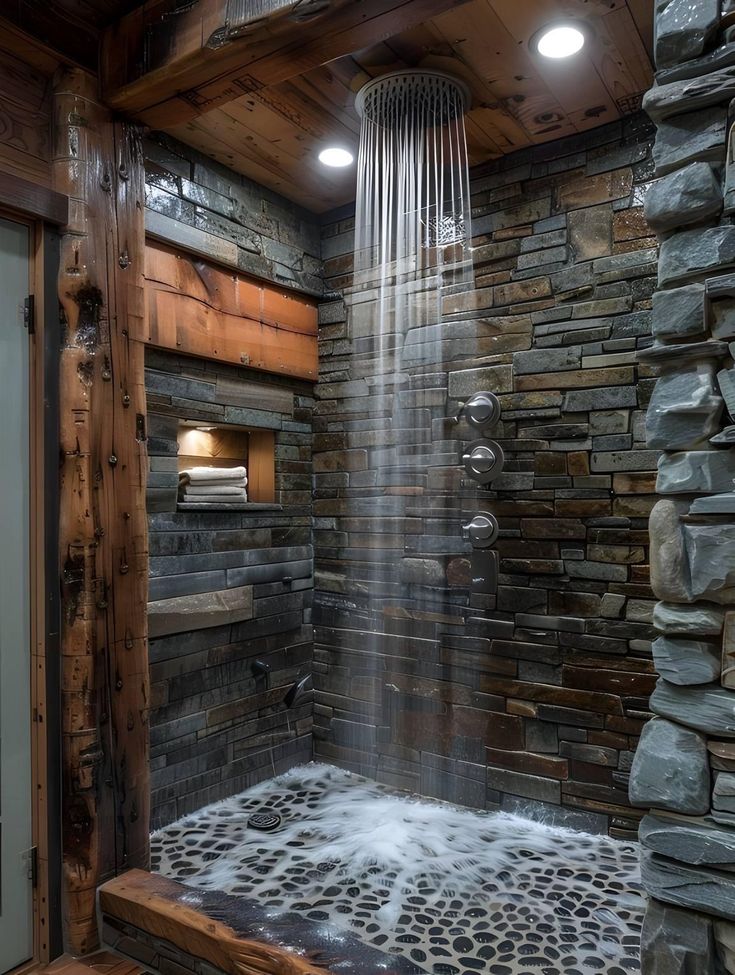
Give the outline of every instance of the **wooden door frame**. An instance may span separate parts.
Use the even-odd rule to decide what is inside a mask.
[[[26,226],[29,231],[29,292],[34,298],[33,330],[29,337],[29,358],[30,590],[30,635],[29,658],[31,697],[29,704],[32,774],[31,809],[36,881],[33,891],[33,957],[13,972],[18,973],[50,961],[62,952],[61,925],[60,704],[59,692],[58,481],[58,358],[60,326],[56,284],[59,256],[59,237],[54,228],[20,209],[0,205],[0,217]],[[2,174],[3,185],[12,177]]]

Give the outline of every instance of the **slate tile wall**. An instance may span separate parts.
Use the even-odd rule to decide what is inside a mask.
[[[322,286],[319,223],[315,216],[292,202],[236,173],[162,133],[153,133],[145,142],[146,194],[146,227],[165,239],[168,231],[155,217],[168,218],[192,229],[190,247],[199,239],[206,240],[205,247],[213,260],[218,259],[217,244],[236,255],[237,266],[242,272],[311,294],[322,295]]]
[[[341,291],[350,283],[353,220],[347,211],[335,215],[323,228],[326,283],[332,294],[320,310],[321,372],[314,415],[315,551],[315,755],[394,784],[482,808],[520,809],[580,827],[630,836],[640,815],[627,800],[628,771],[655,681],[651,652],[653,599],[649,584],[647,517],[654,502],[657,451],[645,446],[644,417],[653,382],[649,368],[635,362],[636,349],[650,344],[650,312],[658,247],[643,217],[643,196],[652,177],[652,126],[642,115],[510,156],[472,172],[475,287],[445,298],[441,362],[418,358],[393,391],[431,433],[412,448],[427,460],[425,474],[409,478],[390,455],[391,439],[381,417],[387,406],[375,396],[374,310],[366,303],[347,312]],[[460,448],[476,434],[447,420],[470,394],[486,387],[500,395],[504,415],[494,434],[506,452],[506,470],[488,492],[478,488],[459,471]],[[469,594],[470,548],[460,535],[462,521],[485,508],[500,518],[500,580],[496,597]],[[425,350],[419,328],[408,340]]]
[[[247,596],[225,623],[151,638],[150,665],[152,688],[151,743],[153,827],[157,827],[311,758],[312,697],[308,695],[289,710],[282,704],[285,693],[297,678],[312,670],[311,602],[313,585],[311,530],[311,438],[313,398],[311,385],[207,361],[149,350],[146,362],[150,472],[149,488],[150,600],[157,602],[184,597],[198,600],[197,610],[215,613],[232,592]],[[176,432],[179,418],[262,426],[276,431],[276,505],[255,505],[249,511],[176,511],[177,460]],[[251,395],[262,389],[261,406],[280,401],[284,407],[253,410],[232,404],[232,392],[247,385]],[[252,668],[256,659],[269,665],[270,674],[259,678]]]

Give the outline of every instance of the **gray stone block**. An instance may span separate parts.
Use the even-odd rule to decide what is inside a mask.
[[[187,632],[191,630],[213,627],[253,618],[253,592],[251,586],[157,600],[148,603],[148,614],[149,636],[155,637],[171,633]]]
[[[655,123],[673,116],[690,112],[697,112],[703,109],[729,101],[735,93],[735,67],[728,66],[695,78],[680,80],[664,84],[655,84],[644,96],[642,104],[643,109]]]
[[[653,807],[689,815],[703,815],[709,810],[711,781],[707,748],[704,736],[670,721],[654,718],[644,727],[631,768],[629,790],[630,801],[634,806]]]
[[[731,417],[735,420],[735,369],[725,369],[718,372],[717,379],[720,390],[724,399],[727,410]]]
[[[721,672],[721,652],[716,644],[705,641],[662,636],[653,641],[652,647],[654,663],[659,674],[669,682],[682,686],[705,684],[719,681]]]
[[[691,583],[691,593],[694,598],[727,605],[735,601],[735,525],[731,524],[710,525],[706,524],[687,524],[682,527]]]
[[[696,160],[722,163],[725,158],[726,120],[726,106],[717,106],[703,111],[683,114],[668,118],[657,126],[656,136],[653,151],[656,175],[663,175]]]
[[[728,867],[735,866],[735,831],[723,828],[710,818],[684,820],[663,815],[649,814],[641,822],[639,837],[642,846],[653,853],[696,866]]]
[[[686,225],[700,222],[717,215],[722,207],[722,194],[719,181],[714,175],[711,165],[705,162],[695,162],[665,176],[653,184],[646,195],[644,205],[644,214],[651,228],[659,234]]]
[[[688,513],[689,506],[687,502],[668,499],[660,499],[653,508],[649,519],[651,587],[655,596],[660,600],[676,603],[687,603],[692,601],[688,561],[686,555],[680,521],[681,516]]]
[[[656,489],[659,494],[688,493],[714,494],[725,493],[732,489],[735,476],[735,452],[731,450],[709,450],[680,452],[664,455],[659,459]]]
[[[690,0],[657,0],[654,33],[655,60],[657,68],[666,68],[694,58],[702,54],[706,46],[713,38],[719,25],[720,15],[720,0],[698,0],[694,3]]]
[[[735,739],[735,695],[729,690],[716,685],[678,687],[661,679],[657,683],[650,701],[651,710],[656,714],[709,735],[726,739]]]
[[[646,851],[641,852],[641,878],[644,886],[651,895],[659,900],[729,920],[735,919],[735,874],[710,870],[703,870],[659,857]],[[698,975],[707,970],[700,968],[691,970]]]
[[[709,228],[686,230],[672,235],[661,243],[659,259],[659,283],[663,286],[685,281],[690,278],[720,270],[724,270],[735,265],[735,227],[726,225]]]
[[[704,313],[704,285],[697,283],[654,293],[652,300],[652,332],[655,337],[666,339],[681,339],[699,336],[705,334]]]
[[[653,617],[653,624],[658,630],[667,635],[698,636],[716,636],[722,633],[724,622],[724,610],[717,606],[704,604],[692,605],[677,605],[659,601],[654,608]]]
[[[646,442],[649,447],[672,450],[685,450],[704,446],[717,429],[723,406],[721,397],[716,394],[714,380],[714,365],[710,362],[703,362],[698,365],[662,375],[657,381],[646,413]]]
[[[713,809],[730,813],[735,813],[735,773],[720,771],[716,775],[712,796]]]
[[[716,954],[713,922],[705,916],[663,904],[652,898],[648,904],[641,934],[641,963],[643,975],[720,975]]]

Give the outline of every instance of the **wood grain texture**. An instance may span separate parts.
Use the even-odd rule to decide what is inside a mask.
[[[14,35],[4,33],[0,24],[0,169],[7,173],[41,185],[49,186],[51,182],[51,158],[50,135],[51,109],[47,77],[16,53],[17,41]]]
[[[150,241],[146,248],[146,283],[147,313],[144,340],[154,346],[241,365],[260,370],[314,380],[318,370],[316,302],[310,299],[217,267],[183,252]]]
[[[60,70],[54,82],[54,182],[72,200],[69,223],[62,234],[58,291],[66,326],[60,364],[60,558],[62,579],[63,835],[67,947],[81,954],[96,947],[95,891],[100,882],[131,866],[148,865],[149,779],[148,756],[147,559],[145,409],[142,332],[143,306],[143,171],[139,132],[115,121],[96,101],[96,80],[79,69]]]
[[[407,959],[386,955],[349,934],[326,923],[314,923],[294,913],[275,915],[254,900],[213,892],[195,890],[159,875],[134,870],[102,886],[99,893],[100,909],[104,919],[111,918],[172,944],[184,957],[204,960],[227,975],[324,975],[329,972],[342,972],[351,975],[374,975],[378,971],[390,975],[420,975],[420,970]],[[124,936],[118,949],[124,951]]]
[[[303,22],[284,15],[284,4],[273,3],[274,14],[252,24],[232,25],[228,0],[214,0],[206,5],[196,4],[173,19],[160,21],[161,0],[155,0],[137,9],[104,34],[101,64],[102,86],[107,103],[156,128],[185,121],[232,100],[240,93],[254,91],[282,82],[413,26],[439,13],[460,5],[467,0],[371,0],[369,6],[355,0],[333,0],[326,13]]]
[[[636,110],[652,80],[651,45],[652,24],[649,0],[568,0],[563,13],[590,25],[585,49],[572,60],[555,63],[535,55],[528,43],[539,28],[560,16],[557,0],[473,0],[384,36],[374,43],[279,83],[271,78],[265,87],[233,88],[228,100],[205,106],[201,113],[160,118],[160,126],[171,135],[317,213],[354,200],[355,186],[354,168],[329,172],[318,162],[318,151],[327,143],[356,149],[360,124],[353,105],[356,91],[371,78],[391,70],[419,67],[438,69],[463,78],[472,92],[473,102],[466,119],[470,164],[475,165],[525,147],[586,131]]]

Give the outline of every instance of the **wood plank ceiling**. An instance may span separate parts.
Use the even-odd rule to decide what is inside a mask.
[[[166,132],[228,166],[316,212],[324,212],[355,198],[355,170],[326,170],[316,158],[324,145],[339,144],[355,149],[360,125],[354,109],[355,92],[370,78],[401,67],[435,67],[464,78],[473,93],[473,104],[466,121],[472,165],[524,148],[593,128],[636,110],[652,79],[652,0],[471,0],[463,5],[370,48],[352,54],[286,82],[242,96],[191,121],[165,128]],[[529,41],[542,26],[569,17],[584,21],[590,30],[584,50],[567,61],[544,60],[529,48]]]

